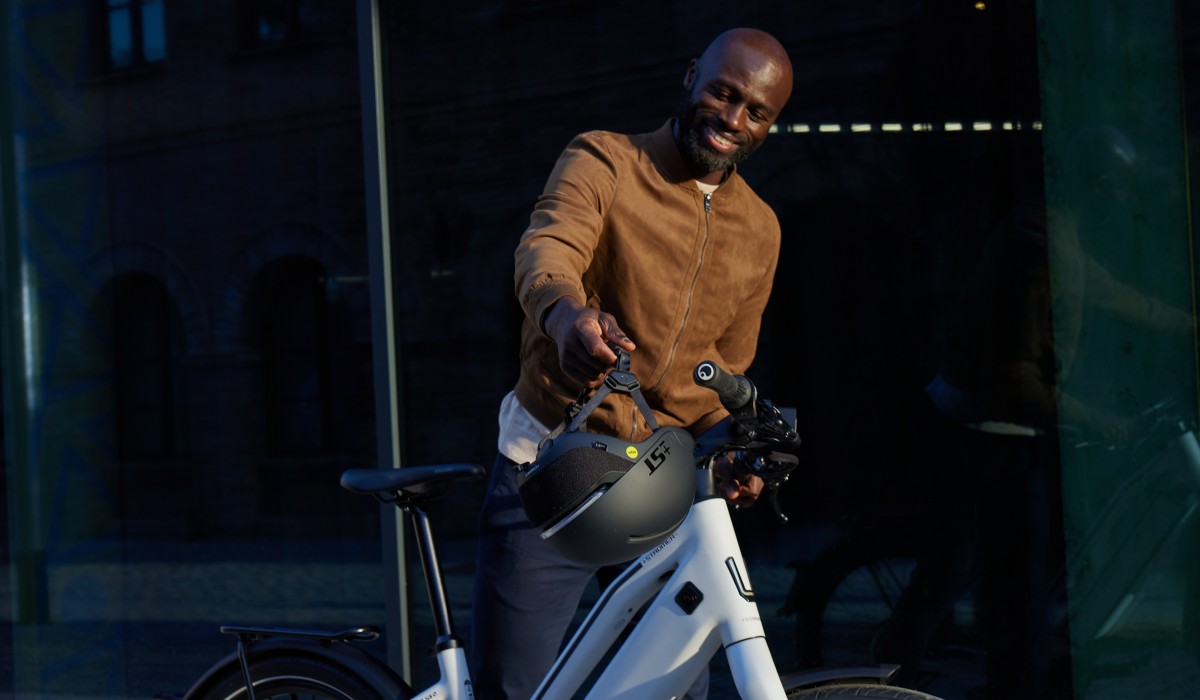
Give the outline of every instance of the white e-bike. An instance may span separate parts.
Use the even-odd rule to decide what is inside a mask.
[[[715,492],[713,465],[719,456],[735,453],[740,466],[762,478],[771,497],[798,460],[786,451],[799,445],[795,430],[744,376],[729,374],[710,361],[696,367],[695,381],[716,391],[731,417],[696,441],[696,497],[684,522],[662,543],[631,563],[602,593],[534,694],[534,700],[567,700],[575,697],[593,675],[595,680],[585,692],[588,700],[668,700],[681,697],[719,649],[724,649],[738,695],[747,700],[819,699],[828,700],[938,700],[926,694],[890,685],[897,666],[808,670],[781,678],[774,664],[726,501]],[[409,514],[433,612],[439,678],[432,686],[416,692],[389,666],[351,643],[378,637],[377,627],[356,627],[334,632],[227,626],[220,629],[237,637],[237,650],[208,670],[186,695],[184,700],[256,700],[305,698],[331,700],[473,700],[464,646],[455,632],[425,503],[444,494],[455,482],[480,478],[485,470],[477,465],[452,464],[398,469],[358,469],[345,472],[341,484],[352,492],[371,495]],[[613,390],[629,392],[619,381],[608,384]]]

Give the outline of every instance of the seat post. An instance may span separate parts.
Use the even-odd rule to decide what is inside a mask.
[[[416,543],[432,611],[438,651],[458,647],[460,643],[455,634],[443,576],[441,572],[432,531],[427,514],[421,508],[410,504],[403,508],[410,516],[413,524]]]

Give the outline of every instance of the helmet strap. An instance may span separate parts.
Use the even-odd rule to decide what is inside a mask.
[[[585,387],[578,398],[566,407],[566,416],[563,422],[558,426],[543,440],[543,444],[565,432],[572,432],[582,428],[591,412],[602,403],[609,394],[614,392],[631,396],[651,431],[658,430],[659,425],[640,389],[640,383],[630,371],[630,358],[628,352],[620,348],[613,348],[618,358],[613,368],[609,370],[602,383],[588,398],[589,389]]]

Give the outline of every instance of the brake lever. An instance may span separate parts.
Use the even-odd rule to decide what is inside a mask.
[[[782,485],[788,481],[790,475],[785,475],[778,480],[772,483],[766,487],[769,492],[768,499],[776,516],[778,521],[783,524],[790,522],[788,516],[783,512],[782,507],[779,501],[779,495]]]
[[[785,474],[775,479],[765,482],[764,489],[769,503],[778,521],[782,524],[787,524],[791,519],[784,513],[779,498],[782,485],[789,481],[790,475]],[[735,502],[729,504],[734,510],[738,510],[742,509],[741,505]]]

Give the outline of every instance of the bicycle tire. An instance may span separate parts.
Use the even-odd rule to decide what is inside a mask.
[[[837,667],[867,665],[882,661],[894,662],[899,660],[880,658],[877,649],[880,635],[891,620],[899,600],[908,586],[917,563],[914,558],[903,556],[883,556],[873,561],[865,561],[847,571],[832,589],[821,611],[817,629],[812,631],[819,636],[819,646],[824,664]]]
[[[795,634],[797,661],[800,668],[869,666],[879,663],[896,663],[902,667],[896,679],[902,687],[926,690],[928,686],[982,677],[983,669],[974,650],[972,622],[957,622],[951,608],[920,623],[910,618],[909,623],[920,625],[902,632],[906,635],[919,634],[918,638],[896,637],[898,630],[891,625],[899,603],[923,557],[923,551],[899,531],[881,533],[873,531],[851,539],[798,570],[789,612],[796,613]],[[970,595],[976,573],[967,570],[962,581],[952,586],[956,604],[960,596]]]
[[[801,668],[824,666],[842,667],[874,664],[877,660],[872,653],[876,636],[889,619],[918,558],[904,546],[894,547],[890,543],[872,542],[856,542],[831,552],[797,572],[797,599],[792,602],[796,620],[794,629],[798,663]]]
[[[786,697],[792,700],[940,700],[936,697],[919,691],[898,687],[874,684],[848,683],[835,684],[787,690]]]
[[[251,659],[250,669],[256,700],[392,700],[383,698],[366,679],[342,666],[311,656],[295,654]],[[195,696],[195,700],[245,700],[247,695],[240,666],[232,666],[201,693]]]

